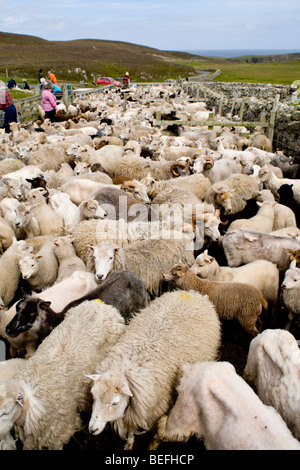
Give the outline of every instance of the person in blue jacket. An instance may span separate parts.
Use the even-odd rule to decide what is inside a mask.
[[[10,89],[15,88],[17,85],[14,79],[12,78],[8,81],[7,86],[7,88]]]

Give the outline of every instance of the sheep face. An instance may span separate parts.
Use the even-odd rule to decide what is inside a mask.
[[[293,289],[300,280],[300,268],[295,267],[296,262],[294,260],[291,264],[292,267],[288,270],[286,271],[284,280],[283,281],[282,285],[281,285],[283,289]]]
[[[95,277],[97,281],[101,281],[105,280],[109,273],[113,270],[115,253],[118,248],[117,246],[103,244],[96,246],[88,246],[90,251],[90,255],[92,259],[93,269],[95,273]]]
[[[136,199],[141,201],[145,203],[149,203],[150,201],[147,193],[147,189],[146,185],[141,182],[136,180],[131,180],[133,181],[126,181],[122,184],[120,189],[126,192],[130,192]]]
[[[204,252],[197,256],[197,257],[194,263],[191,267],[191,271],[198,276],[201,277],[205,278],[206,277],[206,273],[212,271],[210,270],[215,270],[215,266],[217,263],[214,257],[211,256],[207,254],[207,250],[204,251],[206,252]]]
[[[163,276],[164,280],[173,283],[174,283],[177,287],[179,282],[180,283],[181,278],[184,278],[188,271],[188,266],[182,263],[179,263],[174,266],[173,266],[171,270],[165,273],[163,273]]]
[[[104,210],[103,210],[96,200],[91,199],[83,202],[83,215],[84,219],[96,218],[97,219],[104,219],[109,214]]]
[[[39,267],[38,262],[39,256],[27,255],[26,255],[19,260],[19,266],[22,278],[26,280],[30,279],[30,278],[36,274],[37,274]]]
[[[20,300],[16,305],[16,314],[10,322],[6,327],[6,334],[12,338],[16,338],[19,334],[29,330],[34,327],[38,328],[42,320],[42,316],[46,314],[51,302],[41,300],[37,298],[27,299],[26,298]]]
[[[125,376],[116,375],[116,376],[111,375],[110,371],[105,374],[86,375],[86,377],[93,380],[93,384],[91,391],[93,398],[93,406],[91,418],[89,424],[89,432],[94,435],[97,435],[101,433],[108,422],[112,422],[122,418],[127,407],[132,394]]]

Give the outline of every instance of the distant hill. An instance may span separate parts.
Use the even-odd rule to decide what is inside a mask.
[[[140,81],[158,81],[173,78],[191,76],[195,74],[195,69],[187,64],[180,65],[174,60],[191,59],[198,56],[187,53],[161,51],[157,49],[125,42],[89,39],[66,41],[50,41],[32,36],[0,32],[0,75],[4,75],[7,68],[9,76],[18,75],[23,75],[27,78],[36,78],[38,71],[41,67],[46,75],[48,69],[53,69],[61,80],[73,80],[84,79],[86,74],[88,80],[91,80],[91,74],[97,75],[106,75],[116,77],[122,77],[125,71],[129,71],[131,78]]]
[[[256,55],[258,56],[253,55],[247,56],[237,57],[229,59],[228,60],[239,62],[254,63],[276,62],[295,61],[299,61],[300,59],[300,52],[298,53],[283,54],[273,55]]]

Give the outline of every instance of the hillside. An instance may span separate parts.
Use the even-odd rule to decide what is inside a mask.
[[[194,67],[183,63],[178,63],[174,60],[190,60],[196,56],[186,53],[165,52],[152,48],[124,42],[88,39],[67,41],[48,41],[37,37],[0,32],[0,75],[4,75],[7,68],[10,76],[16,75],[35,78],[40,67],[45,73],[50,68],[54,69],[58,77],[62,80],[76,80],[85,78],[78,69],[85,70],[88,80],[91,80],[91,74],[118,77],[122,76],[127,69],[133,79],[138,80],[160,81],[164,79],[190,76],[195,73]]]
[[[300,52],[298,53],[283,54],[273,55],[260,55],[256,56],[252,55],[248,56],[237,57],[229,59],[230,60],[234,62],[258,63],[273,62],[299,61],[300,60]]]

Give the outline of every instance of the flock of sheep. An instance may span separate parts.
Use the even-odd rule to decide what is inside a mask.
[[[127,449],[137,450],[136,437],[146,432],[152,436],[148,448],[154,451],[169,442],[185,442],[193,435],[206,450],[300,449],[300,420],[298,407],[300,392],[300,354],[295,332],[300,311],[300,193],[299,164],[281,152],[273,152],[271,142],[258,127],[251,135],[245,128],[235,127],[236,116],[227,116],[233,127],[193,127],[173,124],[175,120],[188,121],[207,120],[209,113],[204,102],[194,101],[177,85],[156,86],[132,87],[125,101],[121,90],[111,89],[87,99],[78,98],[67,108],[63,103],[58,106],[56,122],[51,124],[42,114],[38,121],[19,126],[13,123],[11,134],[0,134],[0,338],[6,345],[7,359],[0,363],[0,450],[66,449],[76,433],[87,432],[92,436],[100,435],[110,424]],[[226,349],[227,340],[231,350],[245,351],[240,363]],[[162,126],[156,126],[156,111],[161,112]]]

